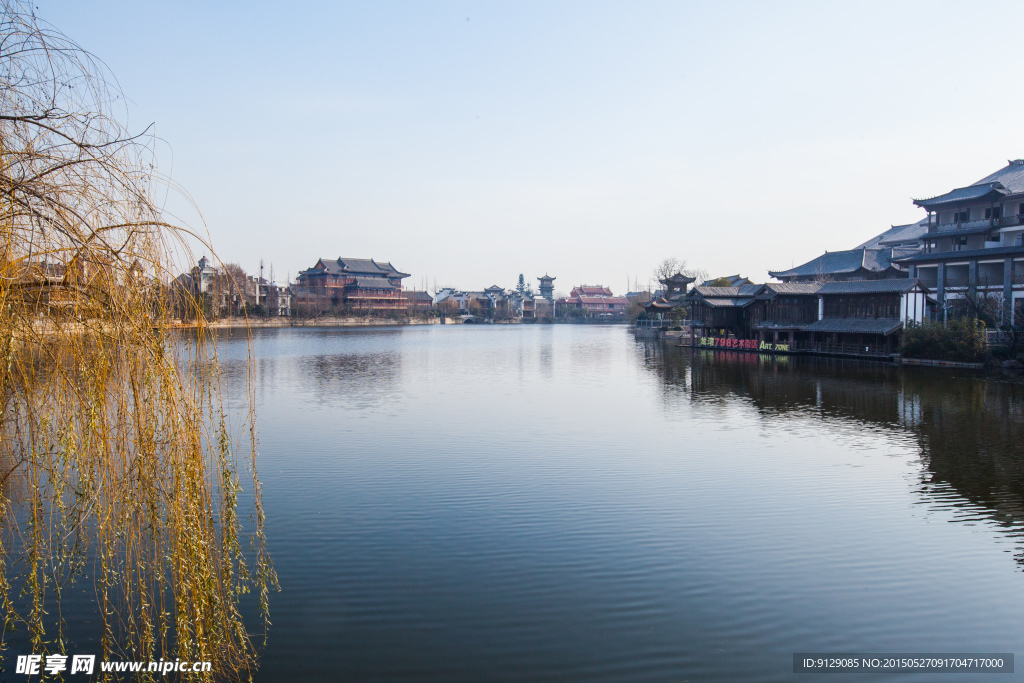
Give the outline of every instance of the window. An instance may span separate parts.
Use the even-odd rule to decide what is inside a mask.
[[[1001,216],[1001,207],[993,207],[991,208],[986,208],[984,216],[985,219],[999,219]]]

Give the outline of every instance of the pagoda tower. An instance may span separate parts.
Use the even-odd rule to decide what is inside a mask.
[[[544,298],[550,301],[553,301],[554,292],[553,281],[557,278],[545,274],[544,276],[537,278],[540,283],[539,287],[540,295]]]

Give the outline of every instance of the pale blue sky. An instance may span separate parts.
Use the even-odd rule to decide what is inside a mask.
[[[151,122],[171,147],[161,164],[199,202],[219,255],[254,272],[261,257],[279,278],[310,266],[321,256],[374,257],[411,273],[410,286],[512,287],[520,271],[532,279],[548,270],[561,290],[583,282],[625,291],[628,275],[646,283],[656,262],[674,255],[717,276],[739,272],[756,280],[829,250],[850,248],[894,224],[910,222],[922,215],[909,201],[973,182],[1024,154],[1024,93],[1016,73],[1024,3],[913,3],[451,2],[269,3],[61,1],[37,0],[38,14],[106,61],[133,103],[131,125],[138,131]]]

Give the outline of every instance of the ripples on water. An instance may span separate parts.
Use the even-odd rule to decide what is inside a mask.
[[[794,651],[1022,651],[1022,516],[1021,386],[934,372],[908,372],[882,366],[682,350],[634,342],[623,328],[560,326],[515,327],[430,327],[387,330],[259,330],[255,334],[261,460],[271,544],[284,589],[274,602],[273,627],[259,679],[525,680],[790,680]]]
[[[260,465],[270,544],[284,590],[272,602],[273,626],[257,680],[804,680],[791,672],[793,651],[897,652],[1024,652],[1024,638],[1022,386],[941,372],[708,351],[696,352],[635,342],[622,327],[546,326],[431,327],[371,330],[271,329],[254,331],[256,397],[260,429]],[[233,334],[227,348],[237,376],[245,342]]]

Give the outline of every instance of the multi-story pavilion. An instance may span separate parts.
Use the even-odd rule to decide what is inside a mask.
[[[299,273],[294,290],[294,304],[301,309],[324,311],[340,307],[359,310],[382,309],[404,309],[408,304],[402,289],[402,280],[410,275],[399,271],[389,262],[380,264],[372,259],[339,258],[335,259],[321,258],[309,269]]]
[[[1004,323],[1019,323],[1024,320],[1022,309],[1024,298],[1024,159],[1009,161],[1007,166],[969,186],[958,188],[939,196],[913,201],[928,212],[927,230],[920,238],[922,252],[898,260],[912,278],[919,278],[924,285],[934,290],[940,319],[960,313],[967,297],[976,301],[980,296],[996,303],[997,315]]]
[[[554,299],[554,287],[553,282],[556,278],[547,274],[538,278],[539,282],[539,290],[540,296],[546,299],[551,303]]]
[[[637,303],[649,314],[653,313],[662,314],[683,306],[688,287],[696,279],[678,272],[674,275],[658,280],[664,287],[661,294],[648,301]]]

